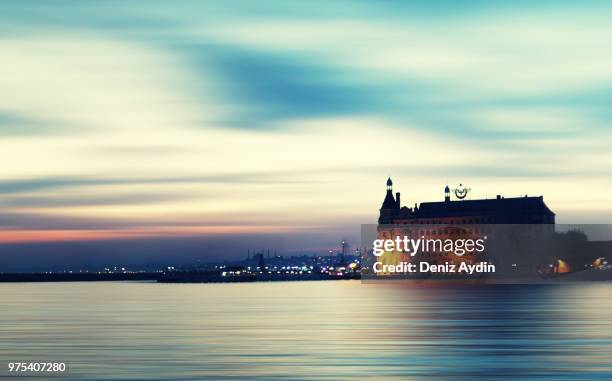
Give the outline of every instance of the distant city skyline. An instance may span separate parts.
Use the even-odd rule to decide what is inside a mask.
[[[0,153],[0,269],[68,263],[110,263],[117,257],[139,264],[178,256],[183,260],[241,258],[248,248],[268,247],[287,252],[323,252],[344,238],[357,243],[360,224],[376,222],[387,177],[392,177],[405,205],[442,200],[445,184],[470,186],[470,198],[543,195],[560,223],[609,223],[612,210],[612,136],[610,103],[612,95],[612,4],[597,2],[465,2],[412,2],[408,4],[366,1],[288,3],[282,1],[168,2],[67,2],[0,3]]]

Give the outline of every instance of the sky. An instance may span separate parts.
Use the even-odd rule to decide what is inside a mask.
[[[317,252],[337,248],[341,239],[358,242],[360,224],[375,223],[389,175],[404,204],[442,200],[444,185],[468,184],[472,198],[542,195],[561,223],[606,223],[612,211],[612,107],[612,4],[605,2],[507,2],[273,1],[173,2],[3,1],[0,8],[0,269],[45,268],[52,266],[83,266],[114,262],[137,263],[226,259],[245,256],[248,248],[271,248],[280,252]]]

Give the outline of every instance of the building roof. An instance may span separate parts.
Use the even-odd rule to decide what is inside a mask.
[[[381,209],[395,209],[397,208],[397,204],[392,194],[391,190],[386,191],[386,195],[382,205]]]
[[[554,214],[545,204],[542,196],[538,197],[504,198],[500,197],[493,199],[465,200],[457,201],[425,202],[420,204],[420,206],[414,210],[408,209],[402,209],[401,212],[407,211],[411,218],[431,218],[461,216],[471,216],[498,215],[518,213],[519,211],[544,213],[554,215]]]

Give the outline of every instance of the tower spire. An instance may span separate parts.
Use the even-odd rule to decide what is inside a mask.
[[[389,177],[386,183],[386,195],[382,205],[380,211],[379,223],[390,223],[393,215],[399,210],[399,206],[394,197],[392,191],[392,187],[393,183],[390,177]]]

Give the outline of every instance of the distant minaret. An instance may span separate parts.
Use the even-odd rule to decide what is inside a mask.
[[[447,184],[444,190],[445,196],[445,202],[450,202],[450,189]]]
[[[261,253],[257,254],[258,258],[258,263],[259,271],[261,271],[263,273],[267,273],[267,271],[265,268],[265,264],[263,250]]]

